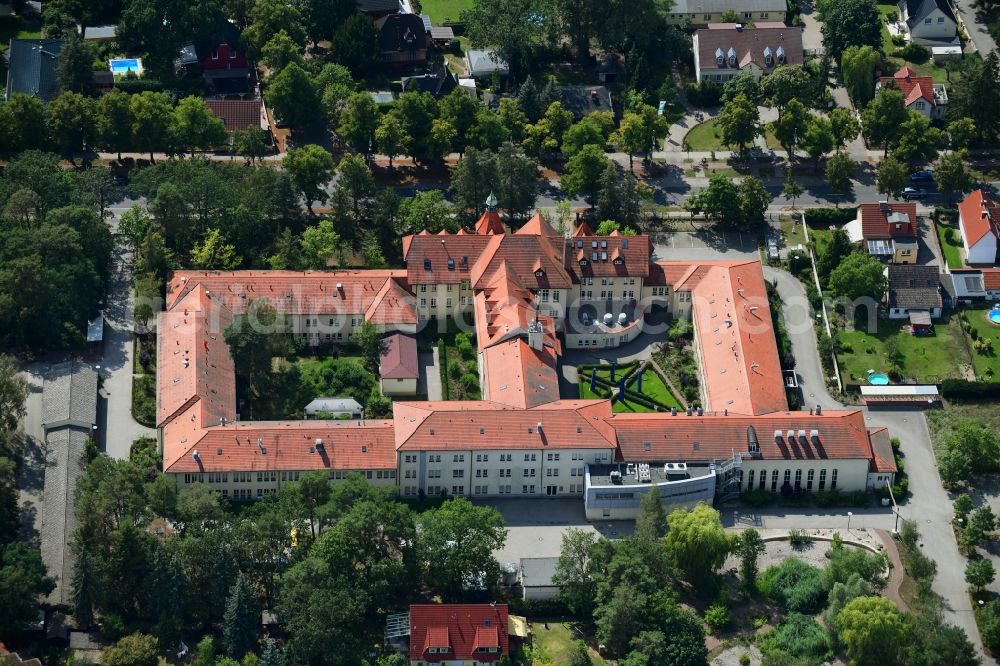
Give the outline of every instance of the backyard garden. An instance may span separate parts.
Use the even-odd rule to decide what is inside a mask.
[[[910,334],[907,321],[880,318],[875,333],[863,329],[837,331],[838,361],[845,385],[866,383],[870,370],[888,374],[892,380],[934,384],[947,378],[964,378],[963,368],[970,367],[970,358],[957,317],[936,320],[933,334],[919,336]]]
[[[939,219],[936,225],[936,231],[941,249],[949,269],[960,269],[964,267],[962,256],[962,241],[956,226],[950,225]]]
[[[428,350],[436,346],[438,351],[442,392],[443,400],[481,400],[481,391],[479,379],[476,338],[474,333],[460,331],[454,320],[449,318],[444,327],[439,326],[438,320],[433,320],[421,331],[418,344],[423,349]]]
[[[983,381],[994,381],[1000,374],[1000,325],[995,324],[987,317],[990,307],[963,310],[959,315],[962,327],[967,335],[973,366],[977,379]]]

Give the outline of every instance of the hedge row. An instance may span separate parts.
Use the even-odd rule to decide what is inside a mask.
[[[945,379],[939,385],[939,389],[943,397],[953,400],[983,400],[1000,395],[1000,382],[972,382],[960,379]]]
[[[841,226],[855,219],[857,215],[856,210],[851,208],[811,208],[806,211],[805,216],[806,222],[810,226],[826,228],[830,226]]]

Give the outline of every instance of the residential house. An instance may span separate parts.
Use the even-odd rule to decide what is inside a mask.
[[[563,108],[572,112],[578,120],[596,111],[614,112],[610,91],[604,86],[557,86],[556,90],[559,95]]]
[[[966,264],[986,264],[993,265],[997,260],[997,240],[1000,235],[1000,208],[980,190],[972,191],[959,205],[959,225],[966,257]]]
[[[938,266],[910,265],[888,265],[887,272],[889,287],[887,296],[888,304],[888,318],[893,319],[907,318],[916,313],[920,313],[933,319],[940,317],[942,313],[941,277]]]
[[[853,243],[862,244],[862,249],[869,254],[896,264],[908,264],[917,262],[918,252],[918,239],[919,233],[915,202],[903,202],[895,203],[881,202],[861,204],[858,208],[858,217],[844,228]]]
[[[401,81],[403,92],[427,92],[439,99],[448,95],[458,86],[458,79],[448,68],[446,64],[442,63],[430,73],[412,76],[402,77]]]
[[[433,664],[496,666],[504,656],[509,656],[508,609],[507,604],[414,604],[410,606],[409,649],[409,666],[429,666]]]
[[[418,381],[420,372],[416,338],[410,334],[396,332],[388,335],[384,338],[384,346],[380,356],[379,371],[381,392],[386,396],[416,395],[418,390]]]
[[[900,21],[905,25],[910,41],[928,47],[937,47],[960,44],[957,34],[957,20],[949,0],[899,0],[898,5]]]
[[[8,67],[5,100],[9,100],[13,94],[20,93],[35,97],[46,103],[57,97],[59,87],[56,71],[58,57],[64,42],[60,40],[32,39],[11,39],[7,57]]]
[[[468,49],[465,54],[466,75],[476,80],[483,80],[490,79],[495,73],[504,79],[509,73],[509,69],[507,64],[495,49]]]
[[[801,65],[804,61],[802,41],[802,27],[786,27],[780,23],[759,23],[754,27],[746,27],[736,24],[713,24],[704,29],[696,31],[693,37],[696,77],[698,81],[724,82],[744,71],[750,71],[757,80],[782,65]]]
[[[417,15],[407,13],[405,14],[390,14],[376,20],[376,26],[379,32],[379,40],[383,61],[391,67],[409,67],[421,65],[426,62],[427,57],[428,37],[422,21]]]
[[[876,90],[886,87],[900,90],[904,97],[904,104],[908,110],[919,112],[928,117],[934,119],[943,118],[947,110],[948,98],[945,86],[933,82],[933,78],[929,76],[918,76],[908,67],[903,67],[891,77],[881,77],[876,85]]]
[[[976,269],[953,269],[942,275],[942,285],[948,292],[952,300],[958,303],[968,304],[988,298],[983,270]],[[987,269],[991,271],[997,271],[1000,275],[1000,269]]]
[[[747,22],[758,22],[762,21],[784,23],[786,19],[787,5],[783,0],[674,0],[666,17],[667,21],[675,25],[699,27],[714,23],[722,23],[727,12],[735,11],[740,20]]]
[[[224,21],[217,32],[196,42],[182,47],[175,62],[175,67],[179,73],[191,75],[199,72],[206,81],[210,94],[225,94],[246,93],[250,91],[251,83],[251,71],[241,39],[239,30],[230,21]]]
[[[252,127],[263,129],[267,128],[266,118],[263,111],[261,99],[228,100],[213,99],[205,100],[205,104],[215,117],[222,120],[227,131],[231,134],[238,131],[244,131]]]

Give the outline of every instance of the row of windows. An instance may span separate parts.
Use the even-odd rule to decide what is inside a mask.
[[[757,484],[758,490],[766,490],[768,480],[767,469],[762,469],[759,473]],[[779,469],[771,470],[770,485],[770,492],[778,492]],[[819,474],[817,490],[822,491],[826,489],[827,470],[824,468],[819,470]],[[814,487],[815,470],[809,469],[806,476],[805,491],[812,491]],[[796,469],[794,476],[794,490],[802,490],[802,469]],[[782,478],[782,487],[787,486],[792,487],[792,473],[791,469],[785,469]],[[747,491],[754,490],[755,470],[749,470],[747,474]],[[834,468],[831,472],[830,479],[830,490],[836,489],[838,478],[838,469]]]
[[[460,289],[464,291],[469,290],[471,286],[469,281],[461,281]],[[428,284],[423,284],[419,286],[419,293],[426,293],[428,289]],[[453,290],[453,284],[446,284],[446,291],[450,294]],[[436,285],[435,288],[436,291]]]

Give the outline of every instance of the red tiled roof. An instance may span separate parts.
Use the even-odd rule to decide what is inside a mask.
[[[1000,268],[985,268],[981,270],[984,287],[987,291],[1000,291]]]
[[[615,234],[611,236],[588,236],[578,235],[574,237],[566,253],[565,266],[575,282],[579,283],[580,279],[586,277],[647,277],[650,273],[650,264],[651,244],[648,236],[640,236],[628,237]]]
[[[550,224],[543,219],[539,213],[537,213],[515,233],[519,235],[539,235],[558,238],[561,236]]]
[[[380,376],[384,379],[403,379],[419,377],[419,367],[416,338],[412,335],[400,333],[395,333],[385,337],[385,347],[380,359]]]
[[[214,116],[223,120],[226,130],[230,132],[245,130],[251,127],[261,128],[261,100],[205,100],[206,107],[212,112]]]
[[[691,264],[684,262],[651,262],[649,275],[643,284],[650,286],[667,286],[674,287],[690,268]]]
[[[693,320],[699,341],[699,357],[709,408],[744,414],[760,414],[787,410],[787,402],[763,275],[759,261],[700,266],[684,278],[684,286],[691,283]]]
[[[584,236],[590,236],[595,235],[589,225],[585,222],[581,222],[576,228],[573,233],[573,237]]]
[[[558,448],[615,448],[614,433],[604,421],[612,414],[609,400],[576,400],[551,402],[529,409],[519,409],[496,402],[479,401],[395,402],[393,406],[397,450],[507,449]],[[537,431],[537,423],[542,423],[542,434]]]
[[[804,412],[778,412],[760,416],[730,415],[726,416],[719,412],[688,416],[682,412],[675,416],[665,413],[632,414],[628,413],[615,414],[609,421],[616,434],[621,456],[624,460],[636,462],[680,460],[696,462],[730,459],[735,451],[748,451],[749,429],[752,425],[760,450],[760,460],[856,459],[870,459],[871,447],[862,411],[848,411],[824,411],[821,416]],[[819,433],[814,440],[810,432],[815,429]],[[782,431],[780,439],[775,437],[776,430]],[[788,431],[794,431],[792,438],[788,439]]]
[[[238,422],[204,429],[196,440],[189,440],[182,454],[165,467],[165,472],[180,473],[224,471],[307,470],[386,470],[396,468],[392,420],[347,420],[329,421],[303,420],[299,421],[272,421]],[[316,440],[322,440],[322,450],[316,448]],[[192,455],[196,449],[199,455],[196,461]]]
[[[473,266],[471,273],[473,288],[482,289],[504,261],[508,263],[511,271],[521,284],[530,289],[570,289],[572,281],[562,265],[561,240],[541,236],[504,234],[490,236],[488,243]]]
[[[416,325],[418,318],[414,297],[401,282],[399,278],[386,279],[365,313],[365,320],[386,327],[393,327],[401,325]]]
[[[480,351],[509,338],[526,336],[531,325],[537,321],[542,325],[546,344],[554,348],[559,354],[560,347],[551,317],[539,315],[533,294],[522,286],[510,269],[505,260],[490,278],[488,283],[475,294],[475,320],[478,346]]]
[[[509,654],[508,619],[508,608],[506,604],[412,604],[410,608],[410,659],[430,662],[475,661],[488,663],[499,661],[502,655]],[[428,653],[427,648],[449,648],[447,652]]]
[[[880,86],[885,87],[895,87],[903,93],[905,106],[909,106],[921,98],[931,104],[935,104],[933,93],[933,78],[929,76],[918,76],[908,67],[903,67],[891,77],[880,77]]]
[[[861,219],[862,234],[864,239],[883,239],[904,237],[914,238],[918,235],[917,222],[916,204],[912,202],[886,203],[864,203],[859,206],[859,215]]]
[[[470,280],[472,267],[494,235],[455,234],[444,236],[435,236],[427,234],[417,234],[404,238],[404,259],[407,265],[406,274],[408,284],[412,286],[422,284],[458,284],[465,280]],[[454,261],[449,269],[449,260]]]
[[[975,190],[966,197],[959,205],[959,220],[965,237],[970,247],[973,246],[989,233],[1000,235],[1000,207],[985,196],[982,190]]]
[[[479,235],[505,234],[505,228],[499,215],[496,211],[486,210],[477,222],[475,226],[475,232]]]
[[[490,347],[483,352],[482,360],[484,377],[486,381],[484,395],[487,399],[524,409],[559,400],[559,382],[556,370],[556,354],[550,347],[540,351],[533,348],[522,338],[517,338]]]
[[[199,286],[187,294],[171,311],[158,313],[157,360],[157,425],[162,425],[195,403],[199,403],[197,416],[199,427],[216,423],[220,418],[233,419],[235,415],[235,373],[232,359],[223,338],[224,332],[234,320],[231,311],[218,303],[203,287]]]
[[[201,284],[235,314],[242,314],[250,301],[258,299],[267,301],[276,311],[286,314],[335,314],[346,315],[366,313],[389,279],[405,279],[405,270],[296,271],[245,270],[240,271],[176,271],[167,283],[166,307],[171,310],[181,298],[197,285]]]
[[[891,444],[891,438],[889,432],[886,428],[877,428],[869,431],[869,435],[871,447],[871,471],[878,473],[897,473],[897,467]]]

